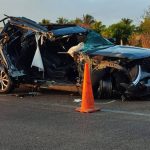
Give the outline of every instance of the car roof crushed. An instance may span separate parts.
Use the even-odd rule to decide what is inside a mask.
[[[4,19],[0,20],[0,22],[3,22],[5,26],[5,20],[9,20],[7,21],[12,25],[14,25],[21,28],[37,33],[44,34],[44,35],[46,34],[50,35],[48,36],[51,40],[51,38],[54,38],[54,36],[59,36],[75,34],[82,33],[86,33],[87,31],[87,29],[81,27],[76,25],[71,24],[69,25],[59,25],[54,24],[50,25],[52,27],[47,26],[44,26],[35,22],[35,21],[29,19],[25,17],[16,17],[4,15],[7,16]]]
[[[5,15],[6,17],[0,21],[1,22],[3,22],[5,26],[5,20],[8,20],[9,23],[18,27],[28,30],[28,32],[34,32],[35,34],[39,34],[44,36],[51,40],[54,40],[60,37],[61,38],[65,36],[69,36],[75,34],[83,34],[88,32],[89,30],[85,28],[75,25],[72,24],[66,25],[53,24],[46,26],[36,23],[36,22],[24,17],[17,17],[9,16]],[[138,59],[150,57],[150,51],[147,49],[138,48],[132,47],[128,47],[114,46],[116,47],[111,47],[107,49],[102,50],[100,49],[96,49],[90,53],[90,51],[88,51],[89,55],[99,55],[111,57],[115,57],[131,59]]]

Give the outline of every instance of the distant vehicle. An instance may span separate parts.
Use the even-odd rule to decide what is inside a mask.
[[[15,17],[7,16],[0,21],[4,23],[4,27],[0,35],[0,93],[8,93],[21,84],[32,86],[39,88],[56,89],[70,91],[81,91],[83,79],[84,63],[87,62],[91,65],[91,77],[94,95],[96,97],[111,98],[115,95],[121,96],[125,98],[135,96],[144,96],[150,94],[150,49],[145,49],[136,47],[122,46],[116,46],[95,32],[91,30],[75,25],[55,25],[43,26],[29,19],[22,17]]]

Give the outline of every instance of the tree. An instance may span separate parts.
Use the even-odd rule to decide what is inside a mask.
[[[90,28],[90,27],[95,21],[94,17],[88,14],[84,15],[83,16],[82,23],[83,21],[82,26],[89,28]]]
[[[141,39],[142,47],[150,48],[150,5],[147,10],[145,12],[143,18],[143,20],[140,25],[140,29],[141,33],[140,32],[141,36]]]
[[[132,20],[128,18],[123,18],[122,17],[121,22],[127,25],[131,25],[133,21],[134,20]]]
[[[56,21],[56,23],[61,24],[65,24],[69,23],[68,19],[67,19],[63,17],[59,17]]]
[[[106,26],[101,23],[103,22],[99,21],[95,21],[91,26],[91,30],[92,29],[98,33],[102,34],[100,33],[102,33],[102,30],[103,32]]]
[[[150,5],[146,11],[145,10],[144,18],[150,19]]]
[[[79,25],[83,23],[83,20],[82,19],[77,17],[74,21],[73,19],[73,23]]]
[[[50,24],[50,20],[46,19],[42,19],[42,22],[41,20],[40,24],[45,25],[49,25]]]
[[[111,27],[107,27],[106,29],[106,26],[104,30],[102,30],[101,35],[106,38],[112,38],[113,36],[113,35]]]
[[[83,16],[83,23],[85,24],[89,24],[90,25],[95,22],[95,21],[94,17],[88,14],[84,15]]]
[[[119,44],[128,44],[129,37],[131,36],[134,31],[135,27],[136,26],[132,25],[132,20],[127,18],[123,18],[122,20],[121,18],[121,21],[115,24],[113,24],[108,28],[110,31],[112,37],[116,39],[116,43]]]
[[[145,12],[144,17],[143,15],[143,20],[140,25],[141,32],[144,33],[149,33],[150,35],[150,5],[149,7]]]
[[[144,33],[150,33],[150,19],[146,18],[145,18],[143,22],[142,21],[140,26],[141,28],[141,32]]]

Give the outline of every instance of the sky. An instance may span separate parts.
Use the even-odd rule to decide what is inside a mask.
[[[10,16],[23,16],[31,19],[35,21],[39,22],[44,18],[50,20],[51,22],[55,22],[56,21],[58,17],[64,17],[68,19],[74,19],[77,17],[82,18],[83,14],[89,14],[93,16],[96,20],[101,21],[102,21],[103,24],[108,26],[121,20],[121,18],[129,18],[133,20],[135,24],[138,24],[142,18],[144,11],[150,7],[150,0],[0,0],[0,20],[4,17],[3,14],[6,14]]]

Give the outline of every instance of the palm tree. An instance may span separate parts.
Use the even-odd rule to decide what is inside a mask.
[[[50,24],[50,20],[46,19],[42,19],[41,23],[40,21],[39,23],[43,25],[49,25]]]
[[[101,35],[102,31],[104,31],[104,30],[106,26],[101,23],[103,22],[99,21],[95,21],[91,26],[92,29],[98,33],[100,33]]]
[[[123,23],[126,25],[132,25],[130,24],[134,21],[128,18],[122,18],[121,21]]]
[[[89,26],[95,22],[95,21],[94,17],[88,14],[84,15],[83,16],[83,24],[87,25],[88,26]]]
[[[56,23],[61,24],[67,24],[69,22],[68,19],[67,19],[63,17],[59,17],[56,21]]]
[[[116,42],[117,44],[121,44],[121,43],[125,45],[128,44],[129,40],[129,38],[132,34],[133,32],[134,34],[135,29],[135,25],[132,24],[133,21],[130,19],[126,18],[122,18],[121,21],[115,24],[112,24],[108,29],[112,32],[110,32],[112,37],[115,38],[116,38]]]
[[[74,21],[74,23],[79,25],[83,23],[82,19],[78,18],[77,17]]]

